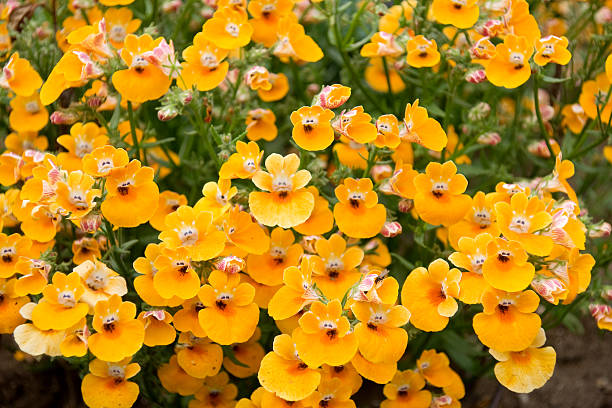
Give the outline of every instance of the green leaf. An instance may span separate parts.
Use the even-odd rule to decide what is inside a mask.
[[[544,82],[551,83],[562,83],[571,80],[571,77],[559,78],[549,76],[542,74],[540,74],[540,76]]]

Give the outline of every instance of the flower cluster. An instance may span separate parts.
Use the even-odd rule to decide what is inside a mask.
[[[293,0],[216,0],[138,4],[132,0],[70,1],[67,8],[19,11],[30,3],[0,2],[0,109],[8,114],[0,120],[0,132],[6,133],[0,166],[0,333],[12,334],[19,349],[28,355],[66,358],[83,371],[82,398],[90,408],[131,407],[140,396],[164,405],[177,395],[189,398],[189,408],[357,407],[354,397],[365,379],[381,386],[384,408],[460,407],[466,392],[461,375],[482,375],[491,368],[500,384],[520,394],[542,387],[553,375],[557,352],[546,344],[545,330],[565,322],[568,315],[588,309],[601,329],[612,330],[612,291],[594,266],[610,264],[610,247],[595,240],[610,235],[610,224],[594,221],[586,207],[597,207],[599,173],[609,174],[609,165],[596,150],[608,141],[612,116],[612,58],[605,47],[582,46],[576,31],[587,26],[610,44],[612,3],[599,8],[557,0],[554,18],[544,4],[531,10],[526,0],[489,1],[463,0],[404,1],[389,7],[383,1]],[[565,19],[574,10],[584,14],[569,27]],[[55,52],[36,53],[42,42]],[[612,145],[602,153],[612,163]]]

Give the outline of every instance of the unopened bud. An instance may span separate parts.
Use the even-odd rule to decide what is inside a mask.
[[[386,222],[383,226],[380,233],[385,237],[390,238],[394,237],[402,233],[402,227],[400,223],[395,221],[393,222]]]
[[[234,274],[238,273],[243,270],[246,266],[246,262],[241,258],[234,256],[227,256],[218,261],[215,266],[219,270],[227,273]]]
[[[160,108],[157,113],[158,119],[161,121],[168,121],[174,118],[178,115],[178,112],[174,106],[165,106],[161,108]]]
[[[602,221],[598,224],[592,225],[589,229],[588,234],[590,238],[599,238],[606,237],[610,236],[612,230],[612,226],[607,222]]]
[[[481,135],[477,138],[477,142],[480,144],[494,146],[500,143],[501,141],[501,136],[496,132],[488,132]]]
[[[345,103],[349,98],[351,94],[351,88],[338,84],[330,85],[324,87],[319,95],[318,99],[317,104],[325,108],[330,109],[334,109],[339,107]]]
[[[491,106],[485,102],[480,102],[468,111],[468,118],[472,121],[477,122],[475,121],[480,121],[488,116],[491,110]]]
[[[604,25],[607,24],[612,23],[612,11],[610,8],[606,7],[602,7],[602,8],[598,10],[595,14],[594,18],[596,23],[600,25]]]
[[[317,241],[321,239],[321,237],[314,235],[310,235],[312,236],[304,236],[302,239],[301,244],[304,250],[307,252],[312,254],[316,253],[316,250],[315,245]]]
[[[51,123],[58,125],[69,125],[75,123],[78,119],[77,115],[71,112],[63,111],[56,111],[51,114],[50,119]]]
[[[98,230],[101,224],[102,219],[101,214],[97,213],[90,213],[83,217],[80,221],[80,226],[81,230],[87,233],[93,233]]]
[[[165,2],[162,6],[162,11],[167,14],[174,13],[182,6],[182,1],[180,0],[172,0]]]
[[[487,79],[485,71],[481,69],[471,71],[467,73],[465,78],[466,80],[467,81],[471,83],[478,84],[483,82]]]
[[[398,206],[398,210],[402,213],[407,213],[411,211],[414,205],[414,204],[413,200],[409,199],[403,199],[399,201]]]
[[[389,165],[384,164],[380,165],[376,165],[372,167],[371,172],[372,177],[375,182],[378,183],[383,180],[390,177],[393,173],[393,168]]]

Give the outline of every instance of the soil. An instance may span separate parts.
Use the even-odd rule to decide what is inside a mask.
[[[462,403],[464,408],[612,408],[612,333],[599,331],[591,319],[585,319],[585,335],[577,335],[562,327],[551,330],[547,333],[548,338],[547,345],[552,345],[557,352],[558,359],[554,375],[544,387],[529,394],[522,395],[513,393],[499,385],[494,378],[482,378],[475,383]],[[78,375],[61,358],[51,362],[45,358],[40,361],[18,361],[13,358],[14,344],[10,336],[4,335],[0,342],[0,408],[79,408],[84,406],[80,396],[80,381]],[[358,408],[371,408],[378,407],[382,398],[380,387],[366,381],[355,398]],[[146,401],[139,400],[135,407],[149,407]]]

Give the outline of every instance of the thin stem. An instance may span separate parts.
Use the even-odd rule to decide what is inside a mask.
[[[555,155],[551,146],[544,122],[541,114],[539,100],[539,80],[538,82],[539,74],[539,70],[534,77],[534,86],[533,84],[534,100],[535,110],[540,130],[550,153],[550,157],[554,162],[555,158]]]
[[[133,110],[132,102],[128,101],[127,103],[128,117],[130,125],[130,129],[133,145],[134,149],[135,147],[135,153],[136,151],[135,157],[140,160],[140,148],[138,139],[136,133]]]

